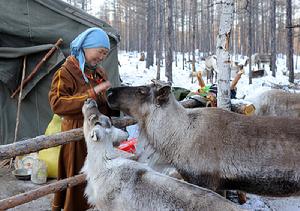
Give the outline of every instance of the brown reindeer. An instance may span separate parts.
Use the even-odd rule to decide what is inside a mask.
[[[115,109],[119,109],[137,119],[140,129],[140,135],[139,139],[143,140],[153,148],[158,155],[175,167],[186,180],[194,184],[216,190],[240,190],[251,193],[272,196],[281,196],[300,195],[300,119],[272,117],[246,116],[217,108],[206,108],[186,109],[181,106],[172,94],[170,85],[157,81],[145,86],[112,88],[108,98],[110,106]]]

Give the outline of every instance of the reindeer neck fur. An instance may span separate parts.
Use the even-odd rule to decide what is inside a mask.
[[[112,160],[117,157],[117,156],[110,139],[112,134],[108,134],[106,138],[103,140],[96,140],[98,141],[89,140],[89,142],[87,145],[87,154],[86,165],[88,166],[85,166],[87,169],[83,169],[85,172],[88,168],[92,168],[94,167],[97,169],[91,169],[91,171],[86,171],[89,173],[88,177],[94,178],[98,176],[99,172],[104,171],[108,168],[111,163]]]
[[[165,154],[172,160],[177,158],[179,148],[176,147],[180,145],[180,141],[184,135],[178,131],[178,127],[185,127],[185,125],[188,121],[188,113],[185,108],[180,105],[173,95],[170,95],[168,102],[160,106],[155,105],[151,104],[152,108],[144,120],[145,121],[140,121],[140,125],[139,125],[141,129],[139,139],[143,140],[147,140],[150,145],[159,152]],[[161,128],[169,128],[162,133],[157,131],[163,130]],[[168,150],[170,145],[173,146],[173,150]]]

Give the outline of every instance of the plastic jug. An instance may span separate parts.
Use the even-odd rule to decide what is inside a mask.
[[[31,181],[36,184],[43,184],[47,182],[47,166],[45,161],[39,159],[35,159],[33,162],[31,177]]]

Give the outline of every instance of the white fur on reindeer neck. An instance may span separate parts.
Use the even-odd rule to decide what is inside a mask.
[[[85,103],[82,110],[84,115],[84,124],[83,126],[84,130],[84,134],[88,152],[86,161],[84,166],[81,172],[86,172],[90,166],[96,166],[100,168],[107,163],[108,160],[111,160],[119,156],[121,152],[117,151],[113,146],[113,143],[117,143],[128,138],[128,134],[124,131],[113,126],[110,120],[107,116],[101,114],[98,109],[95,101],[89,98]],[[93,171],[90,171],[91,174]]]

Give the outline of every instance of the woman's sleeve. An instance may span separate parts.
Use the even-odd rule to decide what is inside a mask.
[[[51,88],[49,95],[49,100],[51,108],[53,112],[59,115],[68,115],[81,114],[81,110],[85,100],[88,98],[96,98],[94,93],[92,89],[90,89],[83,93],[77,93],[73,94],[76,83],[70,74],[61,67],[55,74],[52,81]]]

